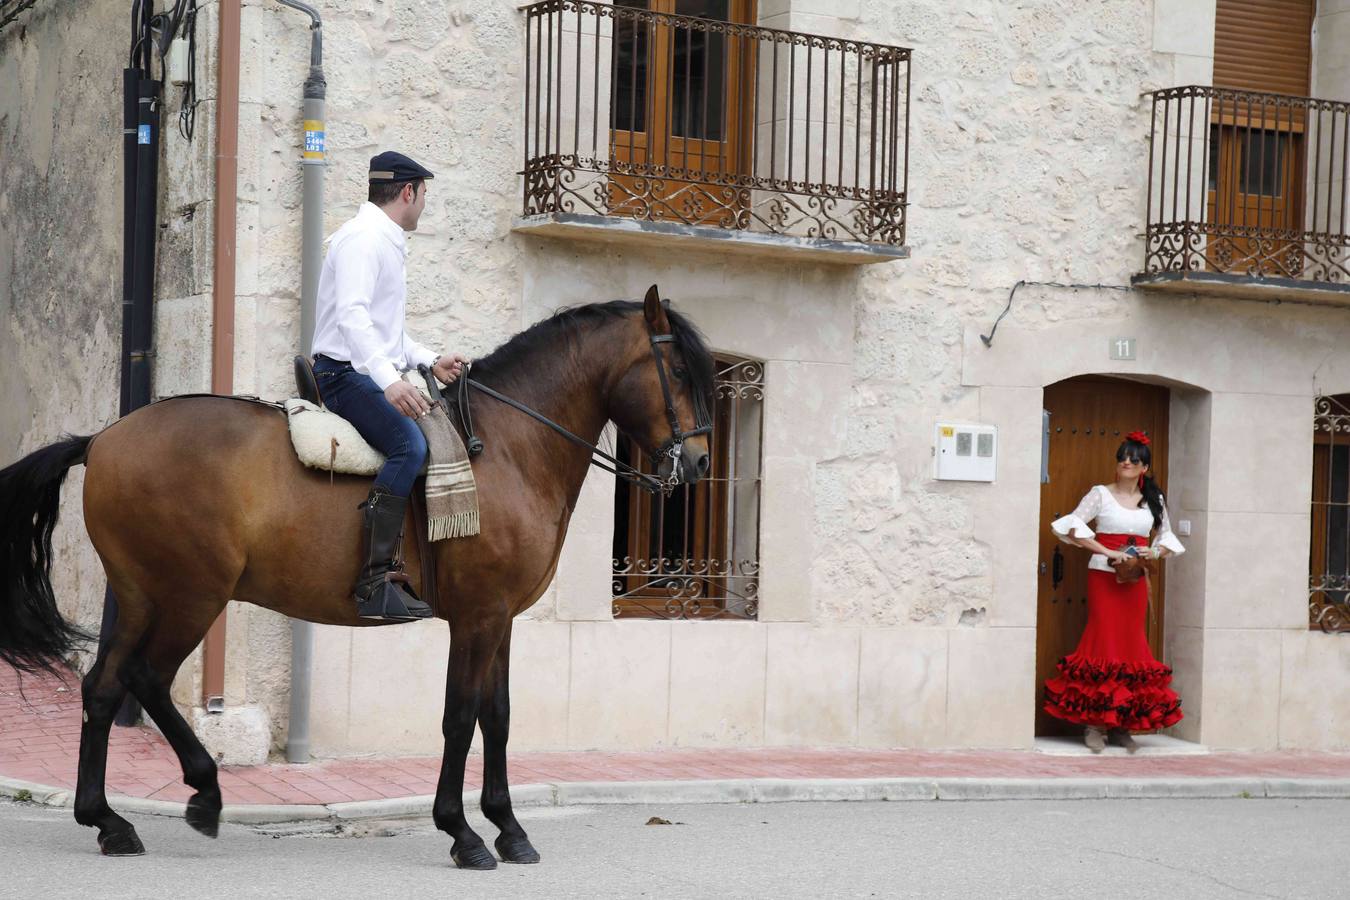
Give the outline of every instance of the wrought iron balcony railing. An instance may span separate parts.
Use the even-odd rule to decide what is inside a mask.
[[[1145,273],[1218,273],[1252,278],[1331,283],[1350,283],[1346,212],[1346,178],[1350,155],[1350,103],[1196,85],[1157,90],[1152,97]]]
[[[646,0],[607,4],[570,0],[547,0],[526,7],[524,214],[574,213],[899,247],[904,244],[908,155],[909,49],[651,11]],[[734,10],[739,3],[712,4],[708,8]]]

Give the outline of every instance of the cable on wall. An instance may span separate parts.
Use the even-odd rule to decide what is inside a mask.
[[[991,348],[995,332],[1002,319],[1010,312],[1015,294],[1022,286],[1033,286],[1075,289],[1101,289],[1128,292],[1134,289],[1130,285],[1108,284],[1066,283],[1050,281],[1036,281],[1020,280],[1015,283],[1010,291],[1006,306],[996,319],[988,335],[980,335],[981,340],[987,348]]]

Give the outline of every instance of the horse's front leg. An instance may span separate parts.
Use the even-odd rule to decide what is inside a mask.
[[[450,835],[453,840],[451,855],[457,867],[469,869],[494,869],[497,861],[478,835],[469,826],[464,814],[463,797],[465,766],[477,719],[485,680],[505,628],[488,628],[478,621],[461,626],[461,630],[453,633],[449,659],[442,730],[445,741],[444,753],[433,809],[433,819],[438,829]]]
[[[494,843],[502,861],[512,863],[538,863],[540,857],[514,815],[509,792],[506,754],[509,732],[510,709],[508,680],[511,632],[509,627],[497,650],[484,687],[479,714],[479,723],[483,735],[484,757],[484,775],[480,804],[484,815],[502,831]]]

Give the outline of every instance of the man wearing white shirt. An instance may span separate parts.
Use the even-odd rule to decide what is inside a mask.
[[[415,420],[429,411],[429,404],[418,390],[400,378],[400,371],[426,364],[443,384],[458,379],[466,362],[459,354],[437,355],[405,334],[407,232],[415,231],[426,201],[426,183],[433,173],[402,154],[388,151],[373,157],[370,164],[368,202],[331,237],[318,288],[313,356],[315,373],[327,408],[351,422],[366,441],[387,458],[364,505],[365,560],[355,590],[360,617],[406,622],[431,616],[433,610],[415,595],[395,560],[408,498],[427,457],[427,442]]]

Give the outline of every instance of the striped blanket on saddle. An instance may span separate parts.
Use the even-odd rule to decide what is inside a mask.
[[[443,400],[433,403],[430,413],[416,420],[427,441],[429,449],[425,491],[428,520],[428,539],[433,541],[479,534],[480,523],[475,480],[463,441],[451,423]]]

